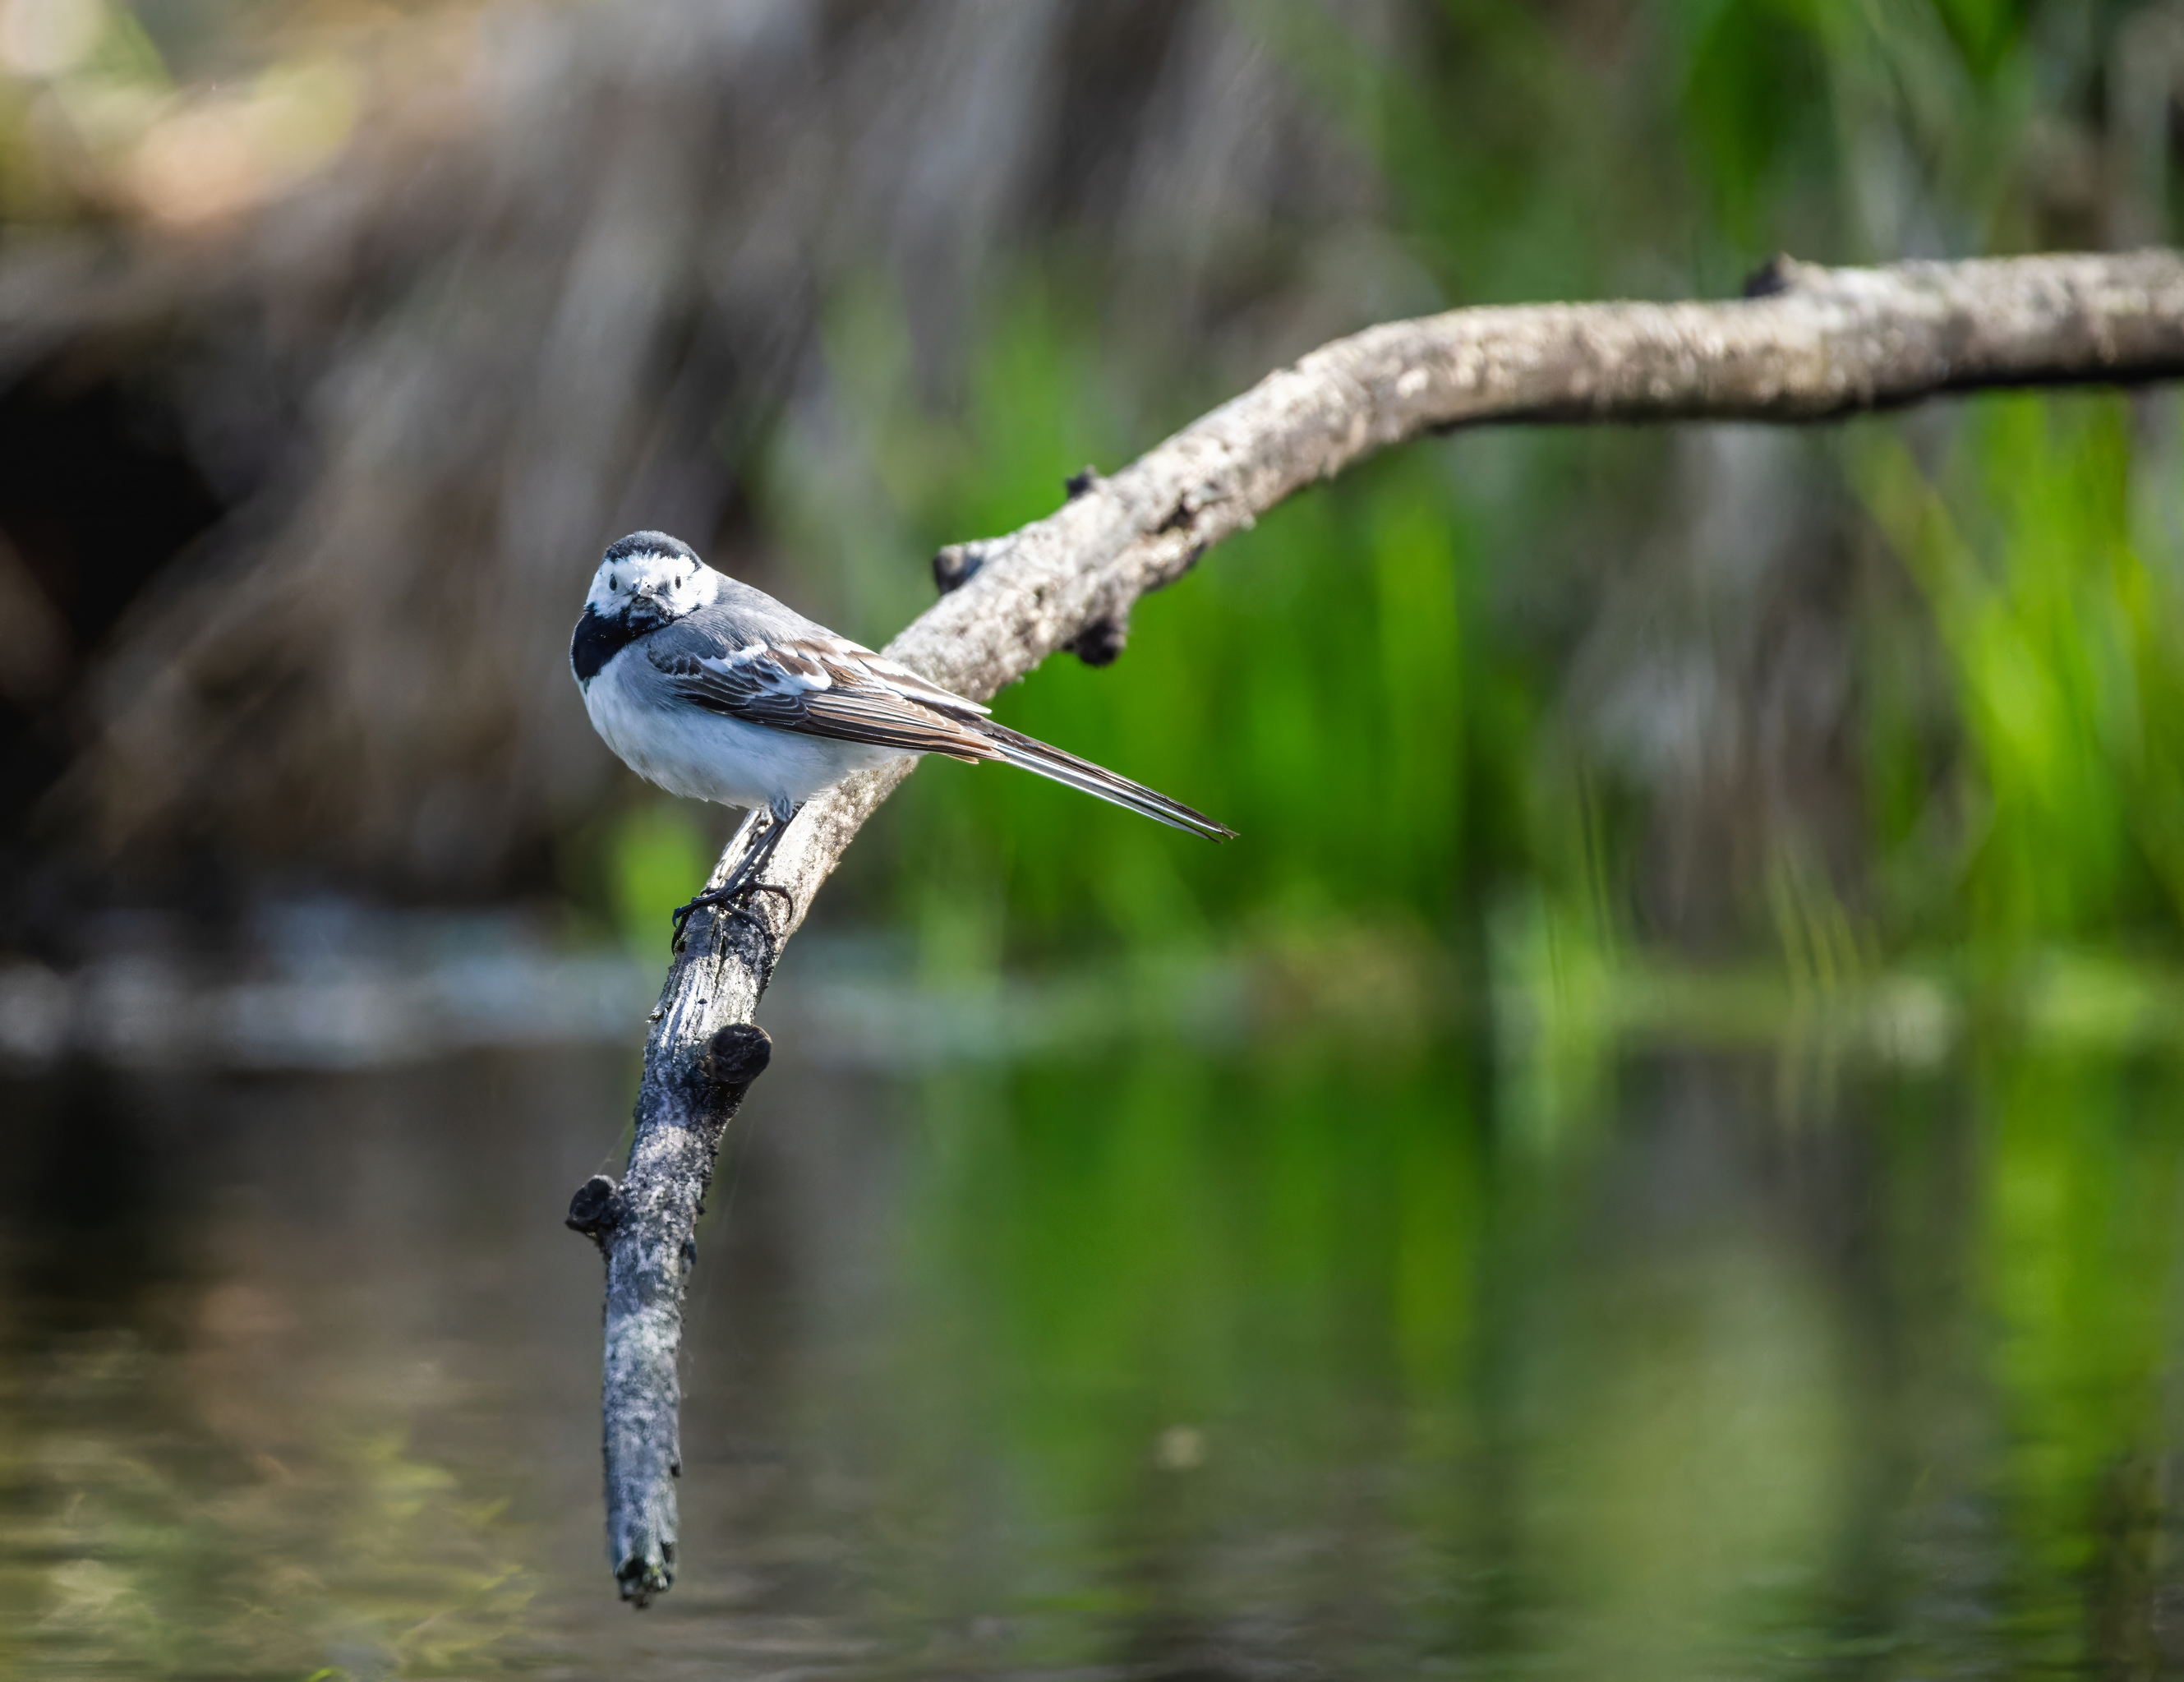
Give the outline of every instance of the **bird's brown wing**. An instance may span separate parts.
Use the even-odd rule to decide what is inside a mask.
[[[937,752],[972,763],[1002,756],[972,721],[986,710],[853,643],[801,641],[753,643],[715,655],[665,648],[650,654],[652,662],[688,702],[727,716],[783,730],[921,753]]]

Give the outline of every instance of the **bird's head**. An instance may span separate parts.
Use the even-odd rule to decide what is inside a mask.
[[[684,543],[660,532],[632,533],[610,546],[594,575],[571,644],[571,666],[577,682],[588,693],[589,683],[622,649],[661,627],[671,623],[715,600],[722,579]]]
[[[687,544],[662,532],[647,531],[627,536],[609,547],[592,581],[586,604],[587,615],[624,624],[641,632],[674,621],[711,601],[718,579]]]

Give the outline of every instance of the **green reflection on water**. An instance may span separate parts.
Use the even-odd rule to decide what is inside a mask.
[[[610,1058],[200,1089],[183,1106],[128,1082],[8,1090],[37,1144],[9,1194],[11,1273],[0,1429],[0,1670],[22,1677],[1039,1674],[1918,1675],[1964,1669],[2151,1674],[2172,1663],[2173,1541],[2179,1072],[2166,1061],[1988,1046],[1922,1073],[1840,1065],[1815,1089],[1807,1060],[1771,1050],[1607,1056],[1572,1124],[1547,1133],[1509,1117],[1528,1080],[1461,1040],[1376,1045],[1304,1033],[1228,1058],[1135,1040],[1100,1055],[870,1080],[784,1067],[734,1147],[694,1300],[683,1579],[642,1618],[614,1606],[597,1551],[596,1262],[554,1227],[555,1197],[610,1145],[625,1069]]]

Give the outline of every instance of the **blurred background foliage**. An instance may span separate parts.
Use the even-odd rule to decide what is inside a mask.
[[[9,0],[0,19],[0,660],[11,944],[63,949],[86,904],[186,901],[214,916],[301,885],[427,902],[549,895],[590,927],[636,929],[680,896],[725,823],[645,792],[597,749],[561,667],[561,642],[591,555],[625,527],[665,525],[823,619],[877,644],[930,599],[927,555],[1045,514],[1078,466],[1112,468],[1280,360],[1370,320],[1469,303],[1724,294],[1771,251],[1837,263],[2131,243],[2170,234],[2184,9],[1943,0],[1189,5],[385,7]],[[2059,945],[2173,957],[2184,883],[2178,425],[2166,394],[1997,397],[1825,431],[1509,429],[1418,445],[1295,501],[1141,610],[1112,670],[1056,662],[1001,701],[1002,716],[1217,812],[1247,838],[1217,852],[1023,778],[933,766],[857,848],[827,916],[900,923],[936,974],[1147,946],[1316,950],[1353,937],[1446,948],[1480,982],[1499,919],[1627,952],[1758,961],[1839,980],[1909,962],[1993,978]]]
[[[1208,854],[1013,779],[926,776],[899,798],[889,883],[941,954],[1040,950],[1087,939],[1189,940],[1242,927],[1279,942],[1346,923],[1412,925],[1475,950],[1498,899],[1542,894],[1593,940],[1667,944],[1715,957],[1778,946],[1794,966],[1850,972],[1924,953],[2001,966],[2053,942],[2172,954],[2178,929],[2173,748],[2179,632],[2176,425],[2169,398],[2004,397],[1825,432],[1514,433],[1422,446],[1282,510],[1139,615],[1123,667],[1045,671],[1006,704],[1008,717],[1222,812],[1249,841]],[[2169,231],[2168,110],[2131,84],[2174,72],[2177,17],[2158,8],[1729,3],[1396,8],[1377,24],[1308,5],[1244,8],[1234,15],[1372,167],[1376,223],[1406,308],[1577,296],[1720,295],[1774,249],[1854,261],[2091,245]],[[953,404],[921,394],[913,335],[883,282],[850,291],[822,342],[866,494],[840,497],[844,454],[789,438],[763,482],[761,517],[861,603],[900,550],[1013,526],[1050,506],[1056,463],[1113,463],[1222,393],[1142,342],[1096,283],[1100,259],[1064,237],[996,283]],[[1840,964],[1793,931],[1819,921]]]

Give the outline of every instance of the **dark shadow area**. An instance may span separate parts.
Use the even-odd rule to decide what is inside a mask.
[[[75,681],[123,614],[155,575],[220,519],[225,508],[192,459],[178,417],[158,382],[164,359],[132,343],[85,344],[47,359],[0,391],[0,569],[11,595],[34,590],[34,599],[16,602],[9,652],[18,654],[16,681],[0,687],[0,846],[20,840],[24,820],[68,761],[68,716]]]

